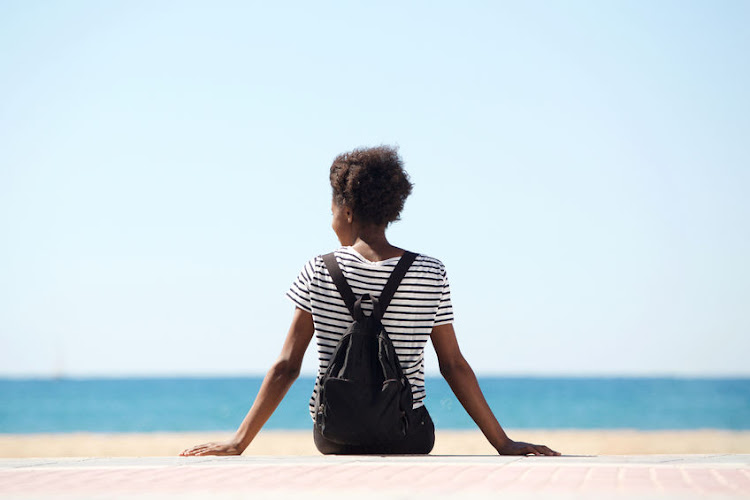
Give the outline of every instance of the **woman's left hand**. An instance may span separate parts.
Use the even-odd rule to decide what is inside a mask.
[[[180,456],[195,456],[218,455],[224,456],[233,455],[241,455],[242,451],[237,445],[231,442],[212,442],[195,446],[191,448],[187,449],[180,453]]]
[[[502,447],[497,450],[500,455],[535,455],[556,456],[560,456],[559,452],[552,450],[546,446],[517,441],[508,440],[508,442]]]

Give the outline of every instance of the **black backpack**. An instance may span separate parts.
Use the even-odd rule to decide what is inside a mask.
[[[405,252],[394,269],[379,298],[366,294],[357,298],[346,281],[333,253],[322,256],[325,265],[354,320],[336,346],[328,367],[320,382],[315,411],[316,418],[315,425],[320,434],[327,439],[336,443],[348,445],[370,445],[397,441],[406,437],[413,402],[411,386],[401,367],[393,345],[381,323],[383,315],[404,275],[417,256],[413,253]],[[373,310],[370,316],[365,316],[362,310],[362,302],[368,299],[373,303]]]

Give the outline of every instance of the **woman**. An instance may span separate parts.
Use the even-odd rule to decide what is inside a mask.
[[[423,356],[427,338],[431,340],[438,357],[440,370],[461,403],[500,455],[560,455],[546,446],[513,441],[505,433],[486,402],[473,371],[460,352],[454,331],[449,285],[443,265],[438,259],[419,255],[406,274],[381,321],[394,345],[401,365],[412,387],[413,403],[412,425],[404,441],[384,448],[370,449],[333,443],[314,431],[314,442],[321,453],[430,453],[434,442],[434,428],[424,403],[425,398]],[[332,227],[342,246],[334,255],[356,296],[368,293],[377,296],[404,251],[388,242],[385,232],[388,225],[398,219],[412,187],[395,148],[381,146],[342,154],[335,159],[330,170],[330,180],[333,191],[332,210]],[[352,320],[320,257],[316,257],[307,263],[286,294],[296,306],[291,325],[279,357],[266,375],[255,401],[233,438],[227,442],[202,444],[186,450],[181,455],[239,455],[245,450],[277,407],[299,374],[305,351],[315,334],[320,360],[319,371],[311,403],[311,414],[320,379],[326,368],[337,343]]]

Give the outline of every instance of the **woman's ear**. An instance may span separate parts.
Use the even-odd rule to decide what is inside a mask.
[[[348,223],[351,224],[353,220],[353,214],[352,210],[348,207],[345,207],[345,213],[347,220]]]

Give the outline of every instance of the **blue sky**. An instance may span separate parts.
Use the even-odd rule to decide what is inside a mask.
[[[700,2],[360,2],[8,2],[0,6],[0,376],[195,375],[264,373],[278,354],[293,309],[283,294],[308,258],[334,249],[327,170],[336,154],[361,145],[397,144],[416,188],[401,218],[389,231],[393,243],[442,259],[451,280],[459,343],[479,374],[750,375],[750,145],[750,34],[750,5],[740,1]],[[311,345],[304,371],[313,371],[316,357]],[[426,369],[438,371],[430,346]]]

